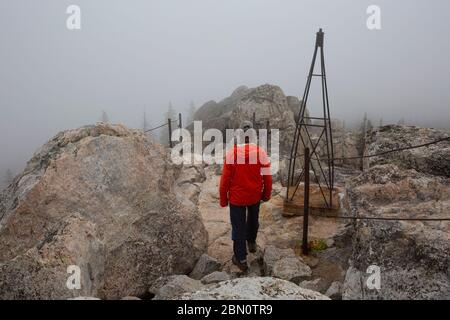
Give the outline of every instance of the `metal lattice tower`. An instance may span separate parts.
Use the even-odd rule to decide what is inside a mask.
[[[297,119],[293,142],[290,155],[286,200],[287,202],[292,201],[301,183],[305,178],[305,166],[303,154],[299,154],[299,147],[300,141],[304,149],[309,149],[310,164],[317,184],[324,201],[326,208],[332,208],[333,204],[334,172],[334,154],[328,95],[324,55],[323,47],[324,43],[324,34],[321,28],[316,34],[316,39],[314,52],[311,65],[308,76],[299,113]],[[305,116],[306,107],[308,99],[311,84],[313,77],[320,77],[322,90],[322,117],[315,117]],[[321,129],[317,139],[311,136],[310,127],[322,128]],[[319,63],[320,73],[314,73],[316,63],[319,58]],[[302,162],[300,173],[296,175],[296,167]],[[318,147],[323,149],[320,157],[318,153]],[[323,164],[327,165],[328,169],[324,170]]]

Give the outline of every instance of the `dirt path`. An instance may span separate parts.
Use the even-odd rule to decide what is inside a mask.
[[[278,183],[274,183],[272,199],[268,202],[261,205],[260,216],[260,228],[257,241],[260,251],[255,255],[249,255],[248,259],[251,267],[250,273],[258,274],[257,266],[252,271],[252,264],[257,265],[255,261],[261,258],[262,253],[267,245],[273,245],[279,248],[293,248],[300,256],[300,250],[302,233],[303,217],[296,216],[292,217],[286,217],[282,215],[283,205],[283,196],[285,189]],[[229,208],[220,208],[218,196],[218,188],[220,176],[216,175],[213,168],[205,168],[206,180],[202,183],[198,206],[209,236],[208,254],[217,259],[231,272],[237,272],[230,263],[232,255],[231,227],[229,220]],[[326,245],[327,249],[320,252],[314,252],[308,257],[303,257],[313,270],[314,277],[325,278],[327,283],[334,281],[342,281],[345,271],[341,261],[346,259],[342,250],[335,247],[334,238],[340,234],[344,233],[346,226],[344,221],[317,217],[310,217],[309,239]]]

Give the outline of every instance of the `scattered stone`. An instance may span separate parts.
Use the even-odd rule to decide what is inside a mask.
[[[327,289],[327,283],[324,279],[320,278],[316,278],[318,279],[310,280],[305,280],[300,282],[299,285],[300,287],[305,288],[310,290],[319,292],[324,293]]]
[[[209,284],[216,283],[228,280],[232,279],[231,278],[231,277],[228,273],[221,271],[215,271],[205,276],[201,279],[202,284]]]
[[[296,256],[292,249],[280,249],[273,246],[267,246],[264,255],[264,274],[267,276],[272,276],[293,282],[297,284],[302,280],[311,276],[312,272],[309,266],[302,261],[300,257]]]
[[[173,276],[164,277],[160,278],[149,290],[150,293],[155,295],[153,300],[163,300],[178,299],[183,294],[187,292],[194,292],[203,289],[203,284],[198,280],[192,279],[185,275],[171,275]]]
[[[331,285],[327,290],[325,294],[327,296],[331,299],[336,300],[341,300],[342,298],[342,285],[340,282],[336,281],[331,284]]]
[[[277,261],[278,261],[282,258],[287,257],[295,257],[295,252],[291,249],[281,249],[276,247],[272,245],[267,245],[264,251],[263,259],[264,267],[264,273],[267,275],[271,273]]]
[[[303,279],[311,277],[312,273],[310,267],[300,261],[297,257],[287,257],[281,259],[276,262],[272,270],[271,274],[275,277],[287,280],[293,282],[297,284]]]
[[[272,300],[276,299],[285,300],[328,300],[329,298],[317,292],[302,288],[291,282],[284,280],[271,277],[247,277],[221,282],[214,286],[194,292],[183,294],[180,299],[197,300],[257,300]]]
[[[199,259],[193,270],[190,274],[190,277],[194,279],[200,280],[201,279],[205,276],[215,271],[216,271],[220,270],[221,266],[220,262],[216,259],[206,254],[203,254]]]

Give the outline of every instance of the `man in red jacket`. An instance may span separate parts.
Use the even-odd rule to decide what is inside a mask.
[[[233,252],[232,262],[245,272],[248,268],[246,259],[247,253],[246,243],[247,241],[249,251],[253,253],[257,251],[256,240],[259,225],[259,213],[260,201],[267,201],[270,199],[272,186],[272,178],[270,174],[270,163],[266,152],[256,144],[250,143],[247,136],[244,144],[236,144],[227,153],[220,182],[220,204],[223,208],[229,205],[230,209],[230,217],[232,228]],[[241,127],[244,132],[252,128],[251,122],[245,121]]]

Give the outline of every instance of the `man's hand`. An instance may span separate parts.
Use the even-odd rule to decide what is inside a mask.
[[[221,198],[220,202],[220,206],[223,207],[227,207],[228,205],[228,199],[224,199],[222,200]]]

